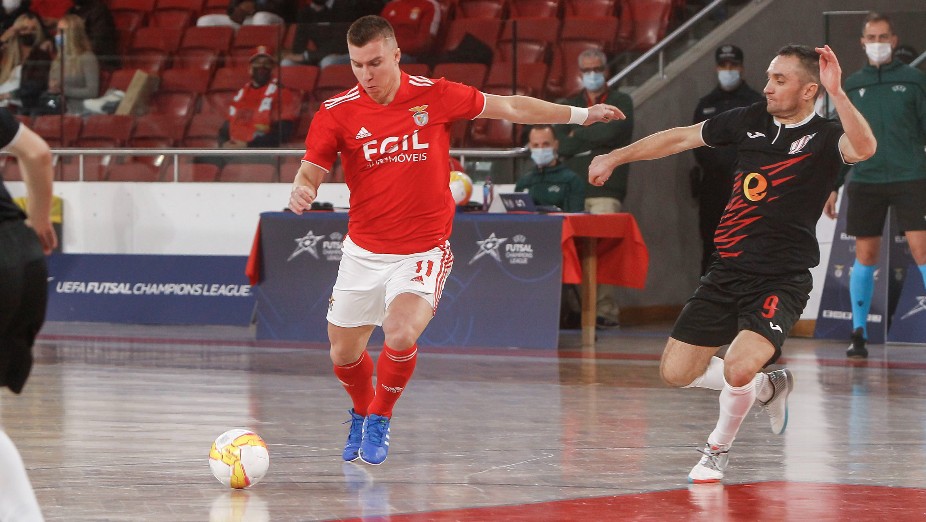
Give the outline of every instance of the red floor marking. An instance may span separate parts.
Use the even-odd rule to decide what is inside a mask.
[[[532,521],[595,520],[707,520],[715,521],[764,520],[786,521],[795,520],[876,520],[897,522],[926,519],[926,490],[875,486],[789,482],[767,482],[763,483],[730,485],[712,484],[691,485],[686,489],[604,497],[576,499],[531,504],[449,510],[365,518],[392,522],[518,520]]]

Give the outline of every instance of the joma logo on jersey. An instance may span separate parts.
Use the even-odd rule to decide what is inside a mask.
[[[420,143],[418,139],[418,130],[411,134],[398,137],[391,136],[387,137],[382,140],[370,140],[362,145],[365,159],[369,162],[374,161],[374,155],[381,155],[393,154],[397,152],[406,152],[412,150],[426,150],[430,147],[428,143]]]

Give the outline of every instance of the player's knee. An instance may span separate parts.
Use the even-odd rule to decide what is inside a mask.
[[[359,355],[354,350],[345,348],[344,346],[332,344],[329,353],[332,363],[337,366],[341,366],[348,365],[355,362],[359,359]]]
[[[749,366],[732,364],[726,364],[724,370],[724,379],[731,387],[741,387],[746,385],[756,377],[757,370]]]
[[[672,387],[683,387],[691,384],[696,376],[693,376],[683,369],[664,364],[660,364],[660,377],[662,378],[663,382]]]
[[[417,342],[418,332],[412,326],[405,324],[392,324],[390,325],[384,324],[383,328],[385,336],[385,344],[394,350],[399,351],[403,351],[409,349]]]

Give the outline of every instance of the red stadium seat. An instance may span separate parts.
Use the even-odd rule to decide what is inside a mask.
[[[567,18],[572,16],[585,17],[610,16],[615,15],[616,11],[617,0],[566,0],[566,5],[565,14]]]
[[[185,130],[183,126],[178,124],[175,118],[169,115],[157,114],[147,114],[136,118],[135,125],[132,135],[132,139],[144,139],[157,138],[166,139],[172,142],[170,146],[179,141],[184,137]]]
[[[455,15],[456,19],[472,18],[483,19],[501,20],[507,17],[505,0],[459,0],[456,7]]]
[[[293,156],[287,156],[282,159],[279,168],[279,182],[286,183],[292,184],[294,182],[295,176],[301,166],[301,158]]]
[[[445,52],[455,49],[461,42],[467,33],[485,43],[489,48],[494,49],[497,43],[502,24],[502,20],[492,19],[464,19],[453,19],[449,26],[441,51]]]
[[[81,117],[77,115],[38,115],[30,126],[32,130],[46,141],[51,147],[70,147],[75,140],[79,137],[83,121]]]
[[[471,122],[470,129],[469,145],[479,147],[495,147],[508,148],[521,145],[519,137],[521,133],[521,125],[515,124],[507,120],[485,119],[476,119]]]
[[[270,183],[274,182],[277,177],[277,172],[275,166],[267,164],[254,164],[232,163],[224,166],[218,179],[223,182],[247,182]]]
[[[116,11],[112,12],[115,27],[118,29],[133,32],[143,26],[145,22],[145,13],[138,11],[126,11]]]
[[[619,23],[618,19],[613,16],[586,18],[572,17],[564,20],[560,37],[561,41],[575,41],[590,42],[596,44],[607,53],[614,49],[618,33]]]
[[[163,72],[160,77],[159,92],[181,92],[203,94],[207,92],[210,81],[210,76],[208,71],[197,69],[178,69],[174,68]]]
[[[153,182],[160,181],[160,169],[151,165],[132,162],[134,163],[116,164],[110,165],[107,170],[104,180],[114,182]]]
[[[216,116],[225,117],[228,113],[228,108],[237,91],[212,91],[207,93],[203,96],[200,111],[202,113]]]
[[[111,88],[126,91],[137,70],[134,68],[125,68],[114,71],[112,74],[109,81],[109,88]]]
[[[623,8],[629,8],[629,17],[632,21],[633,33],[629,48],[630,50],[640,52],[646,51],[660,41],[666,34],[672,10],[672,0],[624,0]],[[622,12],[622,16],[627,17],[627,15]]]
[[[519,62],[517,68],[517,81],[515,82],[515,73],[511,63],[499,62],[492,65],[482,90],[495,94],[510,95],[514,87],[514,93],[538,97],[543,97],[549,68],[543,63]]]
[[[531,17],[529,18],[519,18],[506,20],[504,25],[497,45],[502,45],[506,42],[513,40],[516,32],[518,40],[527,41],[539,41],[554,44],[558,40],[561,24],[560,19],[549,17]]]
[[[138,51],[134,51],[130,54],[124,57],[123,64],[124,68],[139,69],[150,74],[159,75],[161,71],[167,68],[169,57],[167,52],[155,50],[142,50]]]
[[[223,14],[227,13],[228,6],[229,4],[229,0],[207,0],[202,10],[202,15],[211,14]]]
[[[199,48],[188,48],[178,50],[173,56],[173,68],[178,69],[192,69],[205,71],[211,76],[218,66],[220,57],[217,51],[211,49]]]
[[[488,68],[485,64],[477,63],[442,63],[435,65],[433,73],[433,78],[439,78],[443,77],[448,80],[466,84],[479,89],[483,87],[488,70]]]
[[[354,75],[351,64],[336,64],[321,69],[316,87],[314,93],[314,98],[319,102],[323,101],[341,92],[349,89],[357,85],[357,79]]]
[[[217,70],[209,87],[209,92],[230,91],[238,92],[250,79],[250,74],[248,68],[232,67],[224,67]]]
[[[201,113],[193,116],[182,140],[182,146],[187,147],[213,148],[218,146],[218,132],[225,120],[224,116],[208,113]]]
[[[417,76],[430,77],[430,68],[427,64],[421,63],[409,63],[405,64],[401,64],[400,67],[403,71],[412,76]]]
[[[175,92],[156,92],[151,97],[148,104],[149,114],[159,114],[170,115],[181,120],[183,125],[193,114],[197,98],[197,94],[193,93]]]
[[[156,4],[155,9],[184,9],[189,10],[195,13],[198,13],[202,11],[205,5],[205,0],[156,0]]]
[[[311,95],[315,88],[320,72],[318,66],[305,65],[281,66],[279,70],[280,78],[280,84],[284,87],[297,91]]]
[[[0,163],[0,169],[2,169],[2,180],[7,182],[14,181],[23,181],[22,173],[15,158],[4,158]]]
[[[283,28],[279,25],[244,25],[239,28],[234,38],[232,45],[232,50],[237,49],[243,49],[253,51],[256,47],[261,45],[266,46],[272,51],[276,50],[281,48],[283,33]]]
[[[183,9],[158,9],[149,14],[148,25],[152,27],[179,28],[185,28],[190,26],[194,22],[195,18],[193,11]]]
[[[511,0],[509,7],[510,11],[509,18],[526,17],[559,17],[561,10],[560,0]]]
[[[231,46],[231,43],[234,36],[234,30],[230,27],[217,26],[205,27],[194,27],[186,28],[182,38],[180,48],[183,49],[196,48],[211,49],[220,53],[227,53]]]
[[[511,63],[517,57],[517,63],[545,64],[550,61],[547,57],[548,51],[548,44],[545,42],[520,40],[516,42],[512,41],[506,42],[500,42],[495,51],[493,63]]]
[[[142,27],[135,32],[131,41],[130,50],[133,52],[151,50],[164,52],[169,54],[177,50],[183,35],[184,28],[154,27]]]
[[[110,10],[131,10],[145,12],[149,12],[155,9],[156,0],[108,0],[108,5]]]
[[[91,140],[101,140],[96,143],[112,143],[112,146],[123,146],[130,136],[134,122],[134,118],[129,115],[92,115],[87,117],[84,123],[77,141],[77,146],[92,146],[84,144]],[[110,145],[101,145],[105,147]]]
[[[179,181],[184,182],[195,182],[206,183],[218,181],[219,167],[212,164],[186,163],[179,166]]]

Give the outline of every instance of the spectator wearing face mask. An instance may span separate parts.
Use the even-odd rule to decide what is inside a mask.
[[[626,115],[626,119],[595,123],[586,127],[556,126],[560,154],[564,157],[564,164],[584,179],[588,179],[588,169],[593,157],[629,144],[632,140],[633,122],[633,102],[629,95],[610,88],[607,84],[609,70],[606,55],[599,50],[589,49],[579,55],[578,62],[584,88],[575,96],[562,101],[566,104],[581,107],[589,107],[598,103],[605,103],[616,106]],[[621,212],[627,191],[628,165],[621,165],[603,185],[597,186],[586,183],[584,209],[592,214],[613,213]],[[615,286],[599,284],[596,323],[599,328],[616,328],[619,324],[619,309],[615,299]]]
[[[40,19],[32,13],[26,13],[19,16],[14,24],[0,36],[0,46],[2,46],[2,57],[0,57],[0,104],[20,105],[27,111],[36,108],[40,97],[47,90],[51,60],[51,55],[43,49],[43,45],[48,39]]]
[[[276,63],[275,59],[264,46],[258,46],[250,59],[250,80],[238,92],[231,102],[226,121],[219,131],[219,142],[222,148],[277,147],[292,132],[293,124],[289,114],[284,114],[284,109],[295,105],[295,94],[288,89],[280,88],[273,74]]]
[[[48,93],[53,94],[65,94],[68,113],[80,114],[84,111],[83,100],[99,96],[99,64],[91,48],[91,44],[84,27],[84,20],[75,14],[67,14],[57,22],[57,30],[54,39],[58,52],[51,66]]]
[[[700,147],[693,150],[697,165],[691,172],[691,181],[692,193],[699,203],[699,231],[703,246],[701,268],[701,274],[705,273],[715,250],[714,241],[714,233],[731,195],[733,179],[733,172],[737,151],[735,146],[723,147]],[[764,96],[747,85],[742,76],[744,71],[742,50],[734,45],[724,45],[715,50],[716,73],[719,84],[709,93],[700,99],[694,114],[693,123],[699,123],[718,114],[734,108],[748,106],[764,100]]]
[[[516,181],[515,192],[527,191],[536,205],[543,206],[555,206],[566,212],[583,212],[584,206],[586,181],[559,161],[558,154],[559,143],[551,125],[534,125],[530,131],[528,145],[534,166],[529,172],[523,175]]]

